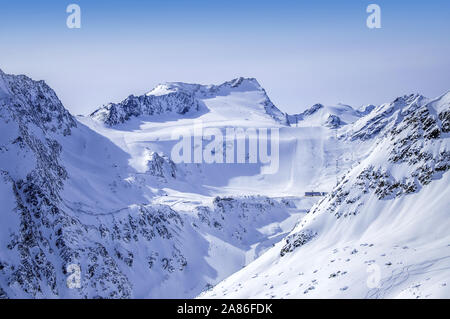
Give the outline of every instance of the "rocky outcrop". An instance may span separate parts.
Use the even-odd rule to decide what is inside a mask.
[[[280,256],[282,257],[289,253],[293,252],[295,249],[304,245],[310,241],[318,234],[313,231],[309,230],[306,230],[290,235],[284,239],[285,244],[281,250],[280,252]]]
[[[216,197],[213,202],[213,207],[200,206],[196,208],[198,218],[201,223],[214,231],[214,233],[223,238],[232,238],[236,244],[246,246],[256,242],[264,236],[256,230],[271,221],[282,220],[290,215],[286,212],[290,205],[289,201],[280,202],[264,196],[244,196],[242,197]]]
[[[147,95],[137,96],[131,95],[123,101],[119,103],[111,103],[97,110],[91,114],[91,117],[101,121],[110,126],[112,126],[129,121],[131,118],[146,115],[176,114],[183,115],[189,112],[194,112],[199,110],[199,104],[192,92],[177,91],[162,95]]]

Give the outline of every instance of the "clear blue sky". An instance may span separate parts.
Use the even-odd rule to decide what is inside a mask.
[[[43,79],[54,88],[67,108],[74,114],[85,114],[108,102],[121,100],[130,94],[143,94],[160,82],[175,81],[210,84],[220,83],[239,76],[255,77],[266,89],[275,104],[283,110],[291,113],[298,112],[317,102],[328,104],[343,102],[354,106],[389,101],[399,95],[416,92],[429,96],[436,96],[450,90],[450,0],[422,1],[384,1],[280,0],[276,1],[254,0],[189,0],[181,1],[95,0],[49,1],[0,0],[0,68],[7,73],[24,73],[36,79]],[[80,5],[82,12],[82,28],[77,30],[66,28],[66,6],[72,2]],[[379,4],[382,10],[382,28],[374,30],[366,28],[366,6],[371,3]]]

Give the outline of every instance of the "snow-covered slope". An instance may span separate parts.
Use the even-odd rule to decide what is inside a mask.
[[[362,111],[358,110],[354,110],[351,106],[347,105],[339,104],[335,106],[325,106],[321,104],[316,104],[300,114],[289,115],[288,119],[292,126],[298,126],[308,127],[315,126],[323,126],[335,129],[347,124],[352,124],[361,117],[368,114],[373,110],[374,106],[366,106]]]
[[[287,237],[256,261],[207,292],[203,297],[248,298],[404,298],[448,298],[450,281],[449,183],[450,153],[450,92],[436,99],[429,100],[419,95],[404,96],[376,108],[367,116],[356,122],[349,139],[355,141],[376,140],[368,156],[350,171],[329,195],[316,204]]]

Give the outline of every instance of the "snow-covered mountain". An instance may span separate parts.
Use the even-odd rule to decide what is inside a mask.
[[[433,283],[432,296],[449,296],[439,290],[449,272],[445,268],[448,248],[448,173],[449,94],[433,100],[416,95],[401,97],[392,103],[356,110],[348,106],[316,106],[300,115],[286,115],[275,106],[255,79],[240,78],[220,85],[202,85],[178,83],[164,84],[139,97],[131,96],[122,102],[109,104],[88,116],[73,117],[64,108],[54,92],[44,82],[0,72],[0,198],[3,207],[0,228],[0,298],[84,297],[127,298],[194,298],[204,291],[210,296],[280,297],[288,296],[343,297],[349,296],[364,297],[368,292],[357,281],[368,276],[364,263],[366,254],[386,268],[375,254],[388,254],[393,271],[401,261],[404,267],[421,263],[435,274],[420,287]],[[178,163],[170,156],[178,135],[189,134],[202,139],[195,127],[200,123],[203,129],[213,128],[225,133],[229,127],[248,129],[277,129],[279,133],[279,170],[268,173],[266,163]],[[315,284],[319,280],[314,277],[333,255],[337,266],[353,249],[351,270],[334,270],[337,279],[351,278],[348,288],[333,294]],[[313,283],[297,291],[296,270]],[[66,281],[80,268],[80,286],[69,288]],[[330,192],[325,199],[305,197],[304,191]],[[387,289],[382,293],[370,292],[369,296],[398,296],[397,291]],[[417,278],[411,275],[403,283],[411,286]],[[278,286],[280,280],[288,277],[287,284]]]
[[[280,123],[286,123],[286,115],[279,110],[270,100],[265,91],[259,84],[256,79],[243,77],[218,85],[209,85],[189,84],[177,82],[161,84],[146,94],[141,96],[131,95],[120,103],[111,103],[93,112],[90,116],[112,126],[126,122],[132,118],[144,115],[157,117],[164,114],[168,118],[178,118],[182,115],[187,116],[197,116],[209,111],[219,104],[217,113],[241,117],[248,116],[255,112],[267,116]],[[227,101],[223,103],[224,96]]]
[[[350,106],[341,104],[334,106],[325,106],[321,104],[316,104],[299,114],[289,115],[288,118],[291,125],[300,126],[321,126],[321,125],[332,128],[339,128],[340,126],[353,123],[361,117],[368,114],[373,110],[372,106],[365,107],[363,111],[355,110]]]

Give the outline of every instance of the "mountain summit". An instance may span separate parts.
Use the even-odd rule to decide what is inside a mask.
[[[221,100],[227,107],[234,101],[238,99],[243,101],[236,106],[236,112],[242,112],[246,109],[250,112],[258,111],[261,115],[265,115],[270,117],[278,123],[286,124],[286,115],[277,108],[271,101],[264,90],[255,78],[245,78],[241,77],[224,83],[219,85],[209,85],[191,84],[179,82],[172,82],[159,85],[144,95],[138,96],[131,95],[120,103],[112,103],[100,108],[92,113],[91,117],[104,123],[111,126],[127,122],[132,118],[143,116],[150,116],[154,117],[161,116],[167,116],[175,118],[180,115],[199,116],[201,113],[210,112],[213,107],[219,108]]]

